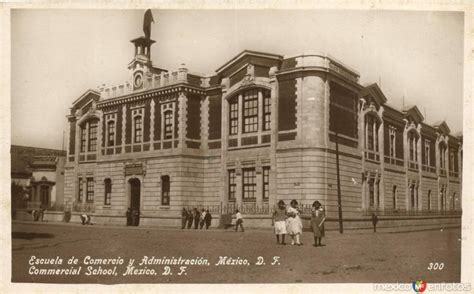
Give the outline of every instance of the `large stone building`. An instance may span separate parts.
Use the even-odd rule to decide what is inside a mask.
[[[183,67],[173,72],[153,66],[149,52],[154,40],[141,37],[131,41],[135,47],[135,56],[128,66],[129,80],[120,85],[87,91],[73,103],[69,117],[69,141],[65,171],[65,204],[74,211],[89,211],[96,222],[125,224],[125,212],[129,207],[140,211],[140,224],[177,225],[182,207],[206,207],[219,214],[231,207],[241,207],[248,220],[268,220],[271,209],[279,199],[287,200],[296,199],[307,208],[316,199],[324,204],[330,218],[338,219],[338,192],[336,150],[338,154],[342,213],[345,219],[363,219],[374,211],[381,215],[442,215],[461,210],[461,178],[462,138],[451,134],[446,122],[428,125],[416,106],[399,110],[389,105],[378,84],[360,85],[358,72],[329,56],[316,54],[285,56],[246,50],[225,63],[212,75],[204,76],[192,73]]]

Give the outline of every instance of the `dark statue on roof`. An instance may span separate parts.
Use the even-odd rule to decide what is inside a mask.
[[[144,16],[143,26],[143,30],[145,35],[145,38],[149,40],[151,35],[151,25],[152,21],[154,24],[154,21],[152,13],[150,9],[147,9]]]

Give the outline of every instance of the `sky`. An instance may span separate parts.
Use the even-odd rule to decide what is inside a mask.
[[[210,75],[230,59],[245,49],[289,56],[302,53],[327,53],[360,73],[360,84],[379,83],[390,104],[399,109],[404,105],[417,105],[428,124],[445,119],[453,134],[462,131],[463,85],[463,59],[464,15],[460,12],[313,10],[152,10],[155,21],[152,25],[151,38],[157,41],[152,48],[151,54],[154,67],[176,69],[183,64],[191,71]],[[142,26],[144,10],[68,10],[23,9],[12,10],[11,71],[11,100],[12,144],[59,149],[63,148],[63,134],[67,129],[66,117],[73,102],[89,89],[94,89],[103,84],[110,86],[123,83],[129,78],[127,66],[133,57],[134,47],[130,40],[143,35]]]

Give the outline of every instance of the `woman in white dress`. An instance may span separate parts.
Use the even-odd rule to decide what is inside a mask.
[[[298,203],[295,199],[290,202],[290,206],[287,210],[287,232],[292,238],[292,245],[302,245],[304,244],[300,241],[300,237],[302,234],[302,227],[303,229],[302,222],[300,216],[300,210],[298,207]]]

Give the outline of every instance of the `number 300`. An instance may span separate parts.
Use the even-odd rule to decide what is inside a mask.
[[[429,265],[427,269],[430,270],[442,270],[444,267],[444,263],[440,263],[436,262],[437,263],[429,263]]]

